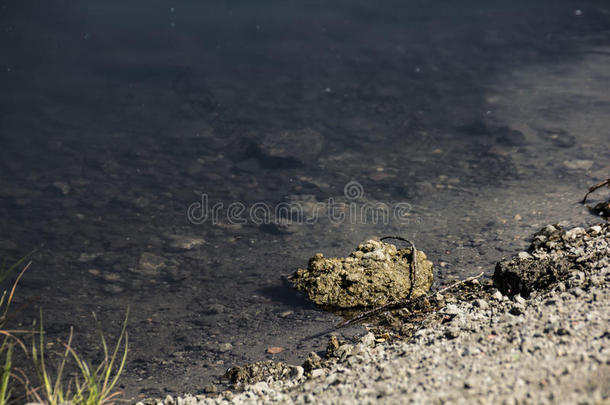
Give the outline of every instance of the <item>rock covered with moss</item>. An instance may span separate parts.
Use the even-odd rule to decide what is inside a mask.
[[[406,298],[411,294],[412,299],[428,292],[433,282],[433,265],[422,251],[416,250],[417,265],[413,266],[411,248],[397,249],[395,245],[374,240],[367,240],[346,258],[325,258],[320,252],[311,258],[307,269],[298,269],[292,277],[293,284],[299,291],[304,292],[311,301],[321,306],[334,309],[344,309],[377,306]],[[413,289],[410,283],[413,278]]]

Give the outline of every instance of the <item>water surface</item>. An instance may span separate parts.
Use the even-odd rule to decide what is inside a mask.
[[[603,1],[465,1],[387,1],[380,4],[352,1],[264,1],[0,2],[0,256],[14,260],[35,249],[32,266],[20,284],[17,301],[27,304],[18,319],[27,326],[42,306],[50,339],[65,338],[70,325],[76,325],[76,344],[87,355],[96,340],[90,314],[94,310],[110,334],[117,332],[126,307],[130,306],[130,356],[123,382],[128,397],[199,391],[234,364],[270,358],[300,363],[309,351],[323,349],[328,335],[314,336],[335,324],[338,318],[316,309],[284,284],[281,277],[305,265],[312,254],[345,255],[366,238],[400,234],[411,239],[435,262],[437,285],[484,270],[490,275],[497,259],[527,247],[527,236],[547,223],[584,224],[598,221],[577,203],[588,186],[610,174],[610,10]],[[282,346],[287,350],[273,356],[265,353],[269,346]],[[343,331],[348,337],[363,330],[355,328]],[[298,207],[297,214],[277,207]]]

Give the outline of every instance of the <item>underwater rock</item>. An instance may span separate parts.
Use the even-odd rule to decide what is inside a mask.
[[[279,132],[273,132],[264,137],[258,146],[265,159],[264,164],[268,164],[275,160],[277,165],[288,164],[291,162],[302,164],[316,159],[323,148],[324,138],[320,133],[310,128],[293,130],[287,130]]]
[[[204,239],[194,236],[169,234],[165,236],[168,241],[169,249],[176,251],[182,251],[191,250],[197,248],[206,243]]]
[[[133,272],[141,275],[148,278],[155,278],[160,276],[162,270],[166,268],[167,264],[164,258],[147,252],[141,254],[138,265],[135,268],[131,269]]]
[[[412,299],[428,292],[433,283],[433,265],[422,251],[416,251],[417,271],[413,275],[414,285],[411,289],[412,254],[410,248],[398,249],[392,244],[368,239],[346,258],[325,258],[320,252],[311,258],[307,269],[298,269],[292,277],[293,285],[300,291],[305,293],[309,299],[320,306],[335,309],[342,309],[377,306],[407,298],[411,292]]]

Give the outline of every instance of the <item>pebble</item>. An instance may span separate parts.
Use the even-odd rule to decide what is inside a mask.
[[[224,353],[231,350],[233,347],[234,346],[230,343],[221,343],[220,345],[219,343],[218,350],[219,352]]]
[[[492,298],[494,298],[496,300],[500,301],[504,299],[504,297],[500,291],[497,291],[492,294]]]
[[[454,304],[447,304],[442,310],[442,312],[448,315],[452,316],[456,315],[460,313],[460,309]]]
[[[587,170],[591,168],[593,166],[594,162],[590,160],[586,160],[576,159],[574,160],[566,160],[563,162],[564,166],[568,168],[568,169],[577,170]]]
[[[375,341],[375,336],[373,333],[369,332],[361,338],[361,344],[366,347],[374,347],[376,342]]]
[[[300,379],[304,374],[304,368],[300,366],[292,366],[290,372],[290,377],[293,379]]]
[[[203,238],[190,236],[178,235],[167,235],[167,239],[169,240],[169,247],[175,250],[191,250],[205,244],[207,242]]]
[[[518,304],[524,305],[526,302],[526,300],[519,294],[518,294],[513,297],[513,301]]]
[[[67,183],[59,181],[57,181],[53,183],[53,187],[54,187],[60,191],[63,195],[67,195],[70,193],[71,189],[70,185]]]
[[[141,274],[141,275],[147,277],[158,277],[162,269],[166,267],[165,259],[159,256],[155,255],[151,253],[146,252],[141,254],[138,265],[131,271]]]
[[[279,315],[279,317],[284,318],[286,318],[294,314],[294,311],[290,310],[288,310],[281,312]]]
[[[487,301],[483,299],[477,299],[474,301],[474,305],[482,310],[487,310],[489,307],[489,305]]]

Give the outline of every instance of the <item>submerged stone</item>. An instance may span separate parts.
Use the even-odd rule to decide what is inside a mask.
[[[433,265],[422,251],[417,250],[417,271],[412,274],[413,268],[411,248],[397,249],[395,245],[373,240],[369,240],[362,244],[346,258],[325,258],[320,252],[311,258],[307,269],[298,269],[292,277],[293,284],[299,291],[304,292],[311,301],[321,306],[336,309],[343,309],[378,306],[410,297],[415,298],[428,292],[433,283]],[[411,287],[411,278],[415,283]]]

